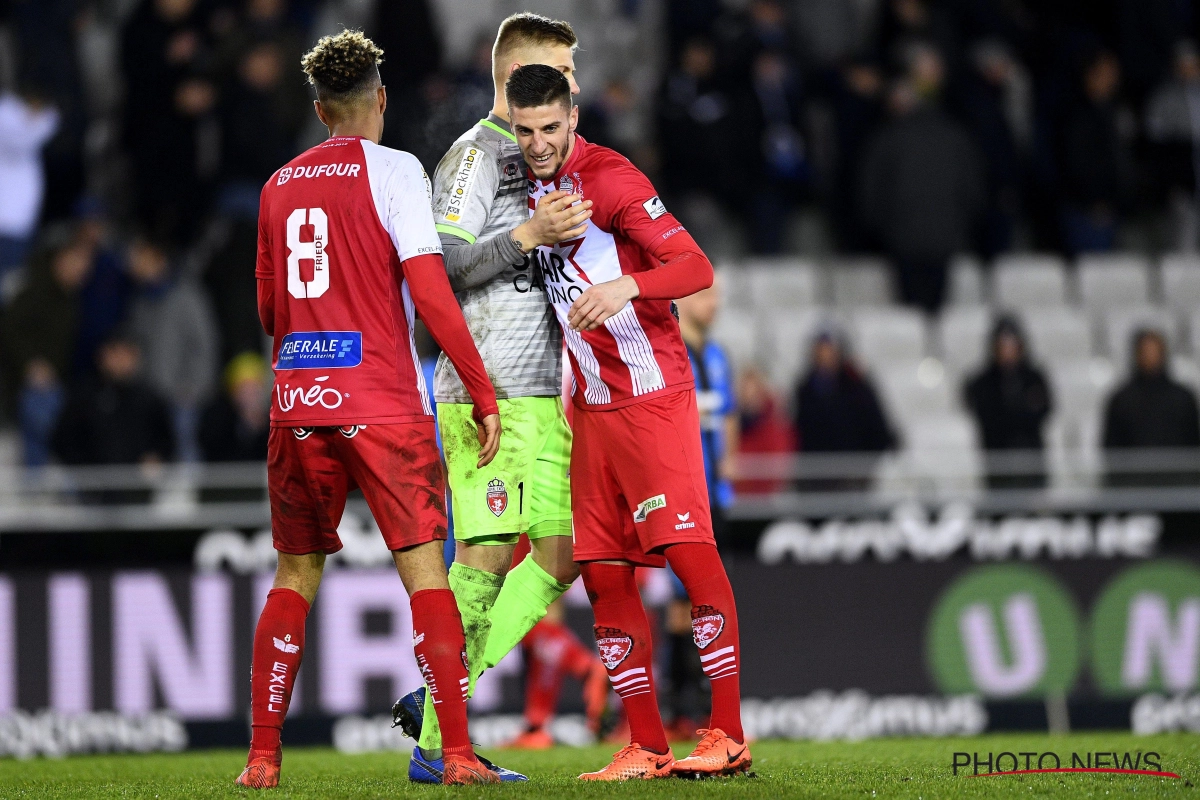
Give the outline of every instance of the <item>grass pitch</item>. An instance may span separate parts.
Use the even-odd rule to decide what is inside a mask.
[[[964,739],[890,739],[854,743],[760,742],[753,745],[757,777],[692,782],[677,779],[619,785],[580,783],[576,774],[601,767],[616,747],[561,748],[540,752],[484,751],[501,764],[530,774],[531,782],[497,787],[445,787],[412,785],[406,779],[407,755],[391,753],[347,756],[328,749],[286,749],[281,787],[262,793],[271,800],[299,798],[395,798],[493,794],[513,797],[568,798],[631,797],[635,798],[716,797],[777,799],[796,797],[910,798],[1005,797],[1200,797],[1192,783],[1200,779],[1200,737],[1186,734],[1144,737],[1115,733],[1063,735],[993,735]],[[223,750],[167,755],[95,756],[21,762],[0,761],[0,798],[129,798],[199,800],[256,796],[255,791],[235,788],[232,781],[244,764],[245,752]],[[1065,774],[1013,775],[973,778],[952,775],[952,754],[956,751],[985,753],[1055,752],[1069,764],[1071,752],[1158,752],[1163,770],[1180,774],[1181,779],[1114,774]],[[686,755],[689,744],[676,744],[676,755]]]

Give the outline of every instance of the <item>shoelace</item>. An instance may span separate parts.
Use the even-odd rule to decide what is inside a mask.
[[[696,732],[701,734],[701,739],[695,748],[694,755],[699,755],[707,752],[716,746],[718,739],[714,730],[708,729],[701,729]]]
[[[621,748],[618,752],[614,754],[614,762],[619,760],[633,753],[634,751],[642,749],[641,746],[636,743],[632,743]]]

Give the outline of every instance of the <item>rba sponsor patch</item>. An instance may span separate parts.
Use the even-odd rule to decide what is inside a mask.
[[[648,514],[654,510],[666,507],[667,503],[665,498],[665,494],[661,494],[642,501],[637,507],[633,516],[634,523],[644,522],[647,518]]]
[[[620,665],[629,655],[632,649],[632,638],[619,629],[608,627],[597,626],[594,630],[600,659],[606,668],[611,671]]]
[[[470,190],[473,184],[479,161],[483,154],[477,147],[468,147],[462,157],[452,185],[444,217],[447,222],[457,223],[461,221]]]
[[[494,478],[489,482],[486,498],[487,504],[492,513],[497,517],[501,516],[507,506],[508,496],[504,482],[498,478]]]
[[[724,615],[709,604],[692,607],[692,626],[694,642],[699,649],[703,650],[719,637],[723,630],[725,623]]]

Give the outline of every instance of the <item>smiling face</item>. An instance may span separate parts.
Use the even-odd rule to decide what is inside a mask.
[[[574,141],[574,133],[578,120],[578,108],[573,105],[569,108],[559,103],[526,108],[509,107],[513,131],[526,163],[535,177],[541,180],[549,180],[559,171],[570,155]]]

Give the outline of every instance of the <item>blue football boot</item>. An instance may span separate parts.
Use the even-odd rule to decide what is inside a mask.
[[[405,695],[395,702],[392,708],[393,727],[401,727],[403,734],[415,740],[419,739],[422,731],[424,710],[427,688],[423,685],[418,689]]]
[[[443,758],[429,759],[423,756],[419,747],[413,749],[408,772],[409,780],[416,783],[441,784],[443,779],[444,767],[444,762]],[[528,780],[527,776],[499,766],[480,755],[476,755],[480,762],[499,777],[501,782],[523,782]]]

